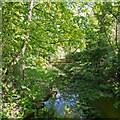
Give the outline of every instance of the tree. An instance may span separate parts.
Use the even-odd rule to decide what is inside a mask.
[[[33,1],[31,1],[29,6],[28,3],[4,3],[3,6],[3,21],[4,19],[3,30],[3,55],[4,59],[3,60],[3,64],[4,74],[14,65],[22,58],[29,56],[31,54],[34,56],[39,56],[39,55],[43,56],[47,56],[51,53],[55,52],[55,49],[57,49],[57,46],[62,46],[71,45],[78,46],[77,43],[82,44],[83,44],[82,39],[81,37],[80,39],[80,34],[82,34],[82,30],[77,24],[73,18],[77,19],[74,15],[73,11],[70,10],[70,5],[66,3],[38,3],[33,5]],[[5,39],[8,37],[9,41]],[[26,13],[27,15],[29,17],[26,17]],[[24,71],[24,66],[23,68],[23,73]]]

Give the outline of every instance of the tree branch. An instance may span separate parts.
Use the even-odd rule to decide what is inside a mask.
[[[33,8],[35,9],[42,12],[43,13],[50,15],[51,17],[55,17],[50,14],[51,13],[46,13],[46,12],[39,9],[35,7]]]
[[[39,2],[37,3],[33,6],[33,8],[40,4],[42,2]]]
[[[115,54],[116,54],[112,45],[109,39],[105,30],[104,30],[106,37],[114,53]]]
[[[40,40],[30,35],[30,37],[40,42],[46,43],[49,44],[55,44],[60,42],[62,41],[50,42],[40,41]]]
[[[26,37],[27,35],[27,39],[23,42],[22,52],[18,54],[19,55],[15,58],[14,59],[11,63],[8,63],[10,64],[6,66],[9,66],[5,68],[3,75],[5,75],[9,69],[11,67],[17,63],[15,62],[18,62],[22,57],[22,55],[23,57],[26,49],[26,47],[28,44],[29,33],[27,33]],[[34,0],[31,0],[29,7],[27,19],[30,23],[32,12],[33,4]],[[29,22],[28,25],[29,27]],[[28,27],[27,29],[29,29]]]
[[[114,14],[111,10],[110,8],[109,11],[117,20],[117,15]]]
[[[117,35],[118,37],[117,32],[117,21],[116,24],[116,34],[115,38],[116,44],[118,51],[120,48],[118,46]]]
[[[108,8],[107,4],[109,5],[109,3],[108,3],[106,4],[108,12],[111,13],[117,20],[117,15],[114,14],[111,8]],[[112,4],[111,6],[113,7]]]

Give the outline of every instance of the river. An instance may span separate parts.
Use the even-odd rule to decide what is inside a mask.
[[[53,112],[53,111],[55,112],[54,116],[55,118],[59,116],[61,118],[65,118],[69,117],[70,118],[74,118],[78,119],[83,120],[82,114],[83,114],[82,110],[80,110],[78,111],[77,105],[79,102],[75,99],[79,97],[79,96],[78,94],[66,95],[69,97],[63,97],[63,94],[61,92],[57,92],[56,96],[55,96],[47,101],[43,103],[46,105],[44,106],[48,108],[49,112]],[[75,114],[76,110],[78,114],[79,112],[79,116],[76,117],[76,112]],[[75,108],[74,109],[72,112],[71,108]],[[49,116],[48,117],[49,119]]]

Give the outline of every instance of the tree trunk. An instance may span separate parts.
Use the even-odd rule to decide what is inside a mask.
[[[117,67],[119,67],[117,75],[118,79],[119,82],[120,80],[120,5],[119,3],[118,12],[117,25],[117,35],[118,49],[118,56],[119,66]]]
[[[27,18],[28,22],[28,28],[26,29],[29,29],[29,25],[31,20],[32,11],[33,5],[34,0],[31,0],[30,4]],[[24,52],[25,54],[26,47],[28,43],[28,41],[25,41],[25,45],[22,50],[23,58],[24,56]],[[23,61],[23,81],[25,77],[25,58]],[[27,34],[27,39],[29,39],[29,35],[30,36],[28,31]]]
[[[18,55],[13,61],[8,64],[8,67],[5,68],[3,75],[4,75],[8,72],[9,68],[16,64],[16,61],[19,61],[24,55],[26,48],[26,47],[28,43],[29,33],[27,33],[27,38],[24,42],[23,41],[22,52],[18,54]],[[34,0],[31,0],[29,7],[27,21],[28,19],[28,23],[27,27],[28,25],[27,29],[29,29],[29,24],[31,23],[29,23],[31,19],[32,12],[33,4]],[[24,64],[23,70],[24,72],[25,65],[25,61]]]
[[[118,9],[118,13],[117,26],[118,26],[117,29],[117,37],[118,45],[120,45],[120,5],[119,5]]]

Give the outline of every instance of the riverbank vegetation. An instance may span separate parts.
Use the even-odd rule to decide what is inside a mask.
[[[80,117],[88,119],[116,118],[120,118],[120,79],[120,7],[120,2],[83,2],[79,3],[75,2],[45,2],[37,3],[32,0],[29,2],[3,2],[2,5],[2,77],[1,81],[2,89],[3,110],[2,115],[2,119],[18,118],[22,119],[39,118],[80,118]],[[45,106],[45,101],[55,99],[58,92],[60,92],[62,97],[68,101],[74,98],[74,102],[73,106],[64,105],[64,115],[56,114],[56,110],[53,106],[53,109],[49,110],[49,106]],[[65,59],[72,59],[72,63],[67,63],[67,65],[48,65],[49,61],[45,60],[50,58],[55,59],[60,58],[60,56]]]

